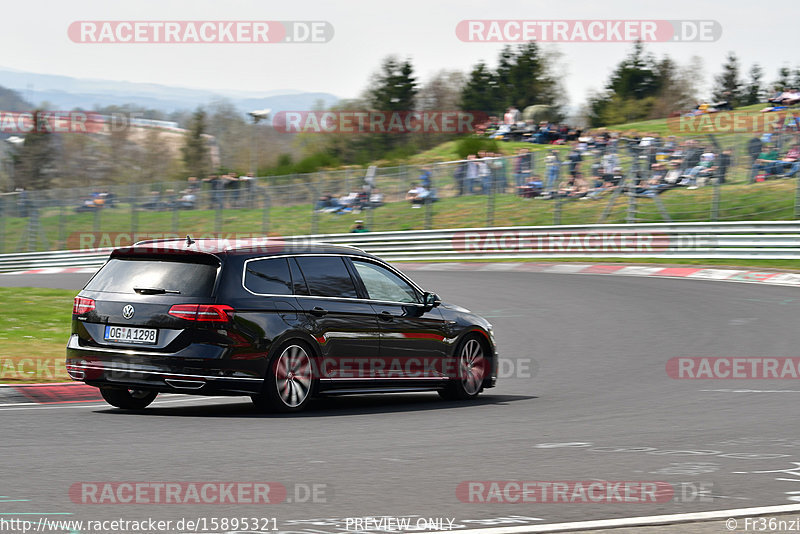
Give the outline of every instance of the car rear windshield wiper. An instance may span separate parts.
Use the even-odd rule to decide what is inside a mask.
[[[161,288],[153,288],[133,287],[134,291],[140,294],[150,295],[161,294],[180,294],[180,291]]]

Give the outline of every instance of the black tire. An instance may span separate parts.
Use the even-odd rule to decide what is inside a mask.
[[[100,387],[101,396],[110,404],[118,408],[132,410],[139,410],[143,409],[152,403],[159,393],[155,391],[139,390],[115,387]]]
[[[264,391],[260,394],[251,397],[256,408],[262,411],[277,412],[297,412],[305,409],[316,391],[317,382],[314,369],[313,352],[307,344],[298,340],[294,340],[282,345],[271,361],[264,384]]]
[[[490,362],[486,354],[486,346],[476,334],[470,334],[462,340],[455,353],[457,360],[457,376],[451,377],[444,389],[438,391],[440,397],[446,400],[467,400],[476,398],[483,388],[483,381],[488,374]]]

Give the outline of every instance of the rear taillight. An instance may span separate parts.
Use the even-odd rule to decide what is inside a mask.
[[[202,322],[227,322],[234,311],[232,307],[225,305],[180,304],[182,305],[173,305],[167,313],[172,316],[191,321]]]
[[[95,309],[95,301],[94,299],[79,297],[75,297],[73,305],[73,315],[79,315],[84,314]]]

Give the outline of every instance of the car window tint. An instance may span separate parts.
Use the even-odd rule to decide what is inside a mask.
[[[120,293],[135,293],[134,288],[163,289],[169,291],[178,291],[181,296],[211,296],[215,282],[218,266],[201,263],[195,263],[157,260],[153,259],[142,260],[120,259],[111,259],[91,280],[86,286],[87,290],[94,291]]]
[[[286,295],[293,294],[292,283],[288,264],[285,258],[277,258],[252,261],[248,262],[245,267],[245,287],[255,293],[263,294]]]
[[[310,294],[314,296],[320,296],[350,298],[358,297],[353,281],[342,258],[338,256],[312,256],[296,258],[307,283]]]
[[[389,270],[374,263],[357,260],[352,261],[368,293],[369,298],[375,300],[408,303],[417,303],[418,299],[416,291],[404,280]]]
[[[295,259],[290,257],[289,262],[294,292],[295,295],[309,295],[308,288],[304,277]]]

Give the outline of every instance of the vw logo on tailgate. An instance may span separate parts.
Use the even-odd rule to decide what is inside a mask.
[[[130,319],[134,316],[135,310],[133,306],[131,305],[125,305],[122,310],[122,314],[125,319]]]

